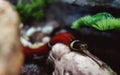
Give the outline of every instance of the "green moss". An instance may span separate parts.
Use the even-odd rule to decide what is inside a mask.
[[[102,20],[95,23],[97,24],[93,24],[93,27],[99,30],[109,30],[116,29],[120,29],[120,19],[104,19],[106,20]]]
[[[95,15],[91,16],[86,16],[79,19],[74,22],[73,21],[72,28],[75,29],[76,29],[82,26],[87,26],[92,27],[99,30],[107,30],[116,29],[120,29],[120,19],[118,18],[119,19],[114,18],[111,14],[105,12],[103,13],[99,13]]]
[[[31,0],[27,3],[23,3],[22,0],[19,0],[17,4],[15,6],[16,11],[17,10],[20,15],[21,19],[23,22],[27,21],[32,18],[32,19],[39,20],[43,19],[45,16],[45,11],[44,13],[45,7],[54,2],[54,0]]]

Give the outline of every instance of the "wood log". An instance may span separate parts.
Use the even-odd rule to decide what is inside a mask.
[[[21,51],[20,35],[19,24],[20,22],[19,17],[17,13],[13,8],[13,7],[10,3],[5,0],[0,0],[0,35],[1,33],[0,38],[0,75],[19,75],[20,71],[22,67],[24,57],[23,56],[22,49]]]

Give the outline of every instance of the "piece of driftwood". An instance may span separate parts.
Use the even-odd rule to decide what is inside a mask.
[[[89,54],[88,50],[86,50],[84,45],[81,45],[81,49],[80,47],[81,51],[79,52],[71,51],[69,47],[61,43],[59,43],[55,44],[52,48],[52,49],[50,53],[50,59],[52,59],[54,63],[55,68],[53,74],[54,75],[117,75],[109,68],[111,67],[109,67],[103,62],[90,53]]]
[[[20,22],[19,17],[17,13],[13,8],[11,4],[5,0],[0,0],[0,35],[1,33],[0,38],[0,75],[19,75],[20,71],[22,67],[24,57],[23,56],[22,49],[21,51],[20,36],[19,24]]]

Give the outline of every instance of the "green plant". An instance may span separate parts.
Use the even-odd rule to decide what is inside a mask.
[[[97,24],[93,24],[92,26],[97,29],[100,30],[109,30],[116,29],[120,29],[120,19],[104,19],[106,20],[102,20],[95,23]]]
[[[79,19],[74,22],[73,21],[72,28],[76,29],[80,27],[81,26],[87,26],[92,27],[99,30],[107,30],[116,29],[120,29],[120,19],[118,18],[119,19],[114,18],[111,14],[105,12],[103,13],[99,13],[93,16],[86,16]]]
[[[17,4],[15,6],[16,11],[17,10],[20,15],[22,21],[24,22],[32,18],[33,19],[37,20],[41,20],[45,15],[45,12],[44,11],[46,6],[52,3],[53,3],[54,0],[30,0],[30,1],[26,3],[22,2],[22,0],[19,0]]]

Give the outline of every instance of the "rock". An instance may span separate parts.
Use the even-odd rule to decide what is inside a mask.
[[[43,37],[42,41],[44,44],[49,42],[50,41],[50,37],[46,36],[44,37]]]
[[[42,42],[37,42],[39,43],[35,43],[30,47],[33,49],[39,48],[40,47],[44,45],[44,43]]]
[[[24,58],[26,59],[23,67],[20,75],[52,75],[51,68],[53,67],[48,68],[49,64],[46,64],[46,57],[48,56],[44,55],[45,56],[41,55],[37,55],[35,54],[32,56]]]
[[[47,34],[48,34],[52,33],[53,29],[53,26],[47,25],[42,28],[42,33]]]
[[[77,19],[82,16],[86,15],[91,14],[90,10],[92,9],[84,7],[83,7],[71,5],[70,4],[66,4],[58,2],[54,4],[50,6],[51,7],[47,10],[47,14],[45,15],[47,15],[47,19],[52,19],[57,21],[60,25],[60,26],[65,25],[70,25]]]
[[[39,31],[34,32],[29,38],[31,39],[29,41],[33,43],[37,42],[41,42],[43,37],[45,36],[45,34]]]
[[[30,36],[37,31],[37,29],[33,27],[29,28],[26,32],[26,35],[29,36]]]
[[[64,3],[74,4],[82,6],[92,6],[90,7],[98,6],[111,7],[116,8],[120,8],[120,0],[57,0],[59,1],[66,2]]]
[[[0,75],[19,75],[19,74],[21,70],[24,58],[23,55],[21,48],[20,38],[20,34],[19,31],[20,33],[19,26],[20,22],[19,17],[17,13],[13,8],[13,7],[10,3],[5,0],[0,0],[0,35],[1,33],[0,40]]]
[[[21,37],[21,41],[22,45],[30,47],[32,46],[32,43],[25,39],[26,38]]]
[[[25,75],[40,75],[40,69],[37,65],[33,64],[25,64],[22,70],[22,73],[20,74]]]
[[[97,58],[94,55],[94,61],[93,58],[90,57],[79,52],[80,53],[72,51],[71,51],[69,47],[61,43],[59,43],[55,44],[52,48],[51,53],[50,51],[50,56],[54,63],[55,68],[53,74],[54,75],[116,75],[109,67]]]

